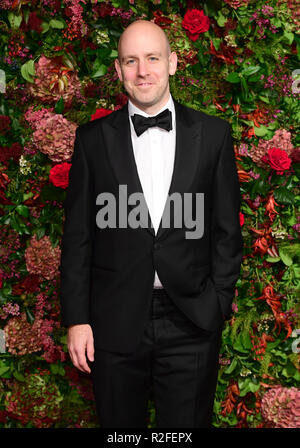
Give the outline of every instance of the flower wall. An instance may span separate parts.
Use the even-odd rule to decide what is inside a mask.
[[[175,99],[188,106],[225,119],[231,123],[242,201],[240,217],[244,242],[244,256],[233,305],[233,314],[224,329],[213,421],[215,427],[300,427],[299,351],[300,331],[299,307],[300,285],[300,233],[299,192],[300,168],[299,104],[300,44],[299,29],[300,15],[296,0],[226,0],[222,1],[134,0],[98,1],[80,0],[0,0],[1,57],[0,62],[0,409],[0,427],[98,427],[90,377],[74,368],[67,353],[66,330],[60,326],[59,287],[60,246],[64,216],[63,203],[67,188],[76,127],[120,108],[126,103],[127,97],[114,69],[118,38],[127,25],[138,18],[151,20],[164,28],[179,59],[177,72],[170,80],[171,91]],[[153,400],[149,400],[148,427],[156,427]]]

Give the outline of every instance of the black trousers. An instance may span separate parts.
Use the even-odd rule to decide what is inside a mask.
[[[151,310],[143,338],[137,350],[130,354],[114,353],[95,349],[94,363],[90,363],[93,387],[100,427],[109,428],[147,427],[146,419],[148,399],[153,398],[156,414],[156,426],[162,428],[189,427],[200,428],[211,427],[214,399],[217,384],[219,352],[222,340],[222,328],[214,332],[201,329],[194,324],[185,316],[168,296],[164,289],[154,289]]]

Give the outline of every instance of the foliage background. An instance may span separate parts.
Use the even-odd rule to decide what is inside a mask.
[[[131,21],[141,18],[152,20],[164,28],[169,37],[172,49],[179,55],[178,72],[170,80],[172,94],[181,103],[231,122],[242,197],[241,222],[244,241],[244,257],[233,306],[233,315],[224,328],[213,424],[218,427],[300,427],[299,350],[297,346],[299,339],[300,243],[299,184],[300,174],[299,123],[300,119],[299,96],[300,49],[299,18],[296,1],[216,0],[211,1],[143,0],[94,1],[84,0],[0,0],[1,57],[0,62],[0,196],[0,329],[0,427],[98,427],[90,378],[73,367],[67,353],[66,330],[60,326],[59,287],[59,263],[63,218],[63,210],[76,126],[122,107],[128,98],[117,78],[113,63],[120,34]],[[194,8],[208,17],[209,29],[204,31],[200,13],[194,10],[191,23],[187,17]],[[149,404],[148,427],[155,427],[155,413],[151,399]]]

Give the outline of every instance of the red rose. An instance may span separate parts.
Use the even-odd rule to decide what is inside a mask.
[[[69,171],[71,167],[71,163],[63,162],[65,163],[58,164],[52,167],[50,171],[49,178],[50,181],[54,186],[64,188],[64,189],[68,187],[69,179]]]
[[[290,159],[285,151],[278,148],[273,147],[268,150],[268,153],[266,157],[264,157],[264,161],[268,163],[269,163],[270,167],[275,170],[277,174],[283,174],[284,170],[286,170],[290,168],[291,163],[291,159]]]
[[[240,226],[243,226],[244,224],[244,216],[242,212],[239,212],[239,216]]]
[[[187,32],[188,37],[193,41],[196,41],[201,33],[208,31],[210,25],[208,16],[204,14],[203,10],[193,9],[187,11],[184,17],[182,22],[182,26]]]
[[[108,115],[113,112],[110,110],[108,110],[103,108],[99,108],[101,109],[96,109],[96,112],[91,116],[91,120],[94,120]]]

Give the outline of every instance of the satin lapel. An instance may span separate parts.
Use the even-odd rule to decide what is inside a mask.
[[[155,234],[148,209],[139,178],[134,156],[130,132],[130,126],[128,114],[128,102],[126,105],[116,113],[114,120],[110,122],[108,121],[103,123],[103,135],[106,143],[106,147],[115,176],[118,185],[125,185],[127,188],[127,196],[123,189],[122,192],[123,196],[126,196],[127,207],[132,210],[133,213],[138,214],[138,210],[134,209],[138,204],[131,205],[127,202],[129,196],[133,193],[140,193],[143,202],[143,206],[147,212],[147,218],[146,223],[140,216],[138,217],[145,229],[155,236]]]
[[[188,192],[196,174],[201,152],[201,147],[202,121],[194,121],[190,110],[173,99],[174,100],[176,116],[176,144],[174,166],[172,178],[169,190],[168,197],[177,192],[181,194],[182,203],[183,205],[183,193]],[[162,222],[168,211],[168,200],[167,198],[162,218],[156,237],[157,239],[162,237],[165,233],[169,231],[169,228],[162,227]],[[172,228],[174,221],[174,217],[173,213],[170,213],[170,228]]]
[[[118,185],[127,185],[127,193],[126,202],[129,195],[137,192],[141,193],[147,212],[148,217],[147,222],[142,222],[146,231],[149,231],[155,238],[155,234],[139,178],[134,156],[130,132],[130,126],[128,114],[128,102],[123,108],[118,111],[113,120],[108,120],[103,123],[103,135],[113,171]],[[188,192],[195,176],[198,165],[201,152],[201,141],[202,122],[198,120],[195,122],[189,109],[179,103],[173,98],[175,107],[176,117],[176,137],[175,156],[173,173],[168,195],[169,196],[176,192],[180,193],[183,200],[183,193]],[[169,229],[162,227],[162,219],[155,239],[161,238]],[[171,229],[174,222],[174,216],[170,215],[170,227]],[[163,216],[167,213],[168,199],[165,205]],[[135,212],[134,205],[127,206]]]

